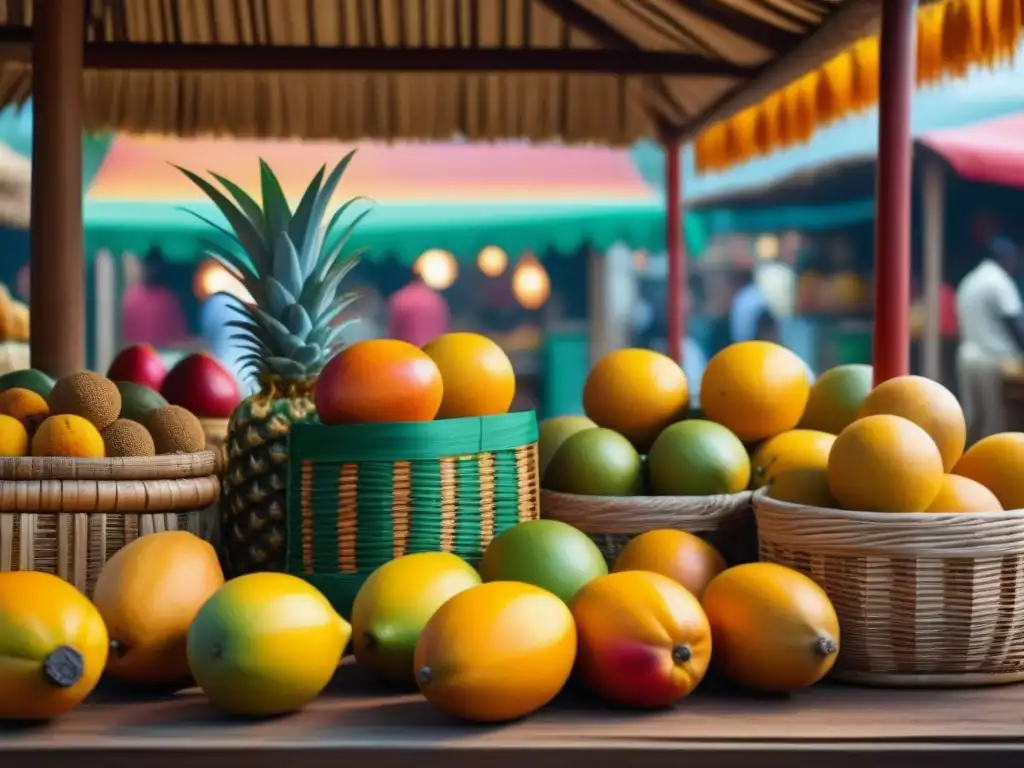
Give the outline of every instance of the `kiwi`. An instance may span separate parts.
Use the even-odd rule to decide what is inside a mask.
[[[76,415],[89,421],[101,432],[119,417],[121,409],[121,395],[115,383],[100,374],[89,371],[82,371],[62,378],[56,381],[47,399],[51,414]]]
[[[174,405],[167,405],[149,412],[145,417],[144,424],[153,439],[157,454],[191,453],[205,450],[206,444],[205,432],[200,421],[194,414],[183,407]]]
[[[123,418],[116,420],[105,429],[101,433],[105,446],[107,457],[141,457],[154,456],[156,452],[154,440],[148,430],[138,422]]]

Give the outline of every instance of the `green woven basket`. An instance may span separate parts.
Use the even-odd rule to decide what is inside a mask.
[[[318,587],[346,618],[362,582],[380,565],[410,552],[449,551],[475,564],[493,536],[522,521],[539,517],[538,429],[535,414],[531,411],[495,416],[416,423],[394,423],[335,426],[296,424],[290,436],[289,465],[287,570]]]

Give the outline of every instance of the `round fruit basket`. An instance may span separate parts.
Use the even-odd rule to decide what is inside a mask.
[[[541,494],[541,516],[570,524],[586,533],[595,541],[610,566],[631,538],[643,532],[660,529],[678,529],[701,537],[716,547],[730,565],[757,560],[757,532],[753,521],[750,492],[696,497],[664,496],[643,496],[615,497],[579,495],[543,490]]]
[[[475,565],[493,537],[520,522],[538,518],[538,434],[535,413],[528,411],[493,416],[404,423],[374,423],[347,425],[295,424],[289,442],[287,570],[318,587],[345,617],[363,581],[380,565],[411,552],[450,551]]]
[[[837,612],[842,633],[840,655],[832,674],[839,680],[885,686],[956,687],[1007,683],[1024,680],[1024,611],[1019,610],[1024,594],[1024,510],[976,513],[874,513],[818,508],[776,501],[761,490],[753,494],[762,559],[787,566],[810,576],[826,591]]]
[[[216,457],[212,450],[188,454],[172,454],[141,458],[79,459],[42,457],[0,458],[0,571],[35,570],[56,574],[89,595],[105,562],[124,545],[143,535],[165,530],[184,529],[211,540],[219,524],[215,503],[220,493],[220,481],[215,473]]]

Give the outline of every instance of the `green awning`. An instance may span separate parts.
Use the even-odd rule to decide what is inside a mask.
[[[602,252],[621,240],[637,250],[663,251],[665,239],[664,210],[658,200],[638,202],[531,203],[399,204],[377,204],[360,224],[350,242],[349,248],[369,248],[369,259],[392,256],[409,265],[423,252],[432,248],[446,249],[461,260],[472,260],[483,247],[497,244],[513,257],[527,251],[541,254],[548,248],[571,254],[585,243]],[[184,262],[197,260],[201,252],[200,241],[217,233],[185,209],[192,210],[220,223],[224,220],[211,204],[192,201],[185,203],[138,203],[87,200],[85,206],[86,249],[90,255],[104,248],[116,254],[127,252],[141,254],[155,244],[162,248],[169,259]],[[691,252],[702,251],[704,236],[702,223],[689,214],[686,229]]]

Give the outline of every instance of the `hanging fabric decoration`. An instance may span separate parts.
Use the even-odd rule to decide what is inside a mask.
[[[764,155],[808,141],[817,129],[847,116],[873,107],[878,101],[879,41],[875,37],[861,40],[817,69],[729,119],[707,128],[694,142],[696,166],[699,173],[721,171],[755,157]],[[919,87],[938,85],[950,79],[963,79],[976,67],[991,68],[1013,62],[1021,37],[1024,12],[1022,0],[947,0],[927,5],[918,11],[917,24],[916,82]]]

